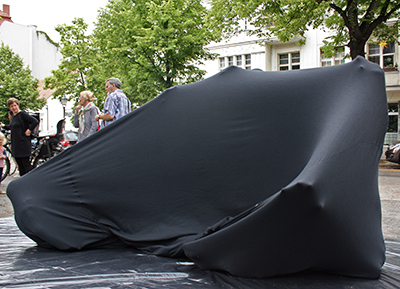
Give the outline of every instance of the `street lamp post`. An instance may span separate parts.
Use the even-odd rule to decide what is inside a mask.
[[[61,99],[61,103],[63,107],[63,117],[65,120],[65,114],[66,116],[65,110],[66,112],[66,107],[68,100],[66,96],[64,94]]]

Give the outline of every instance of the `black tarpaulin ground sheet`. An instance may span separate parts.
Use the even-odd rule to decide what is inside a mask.
[[[36,244],[21,233],[15,224],[13,218],[0,218],[0,288],[27,288],[31,289],[40,288],[72,288],[150,288],[187,288],[206,289],[223,288],[241,289],[263,288],[286,289],[290,288],[329,289],[347,288],[358,289],[383,289],[400,288],[400,242],[394,241],[386,241],[386,262],[383,267],[380,278],[373,280],[361,278],[356,278],[313,272],[304,272],[281,276],[259,279],[235,277],[226,273],[199,269],[193,262],[184,259],[168,258],[141,253],[131,248],[105,249],[97,249],[74,252],[67,252],[45,249],[35,246]]]
[[[385,259],[385,247],[381,227],[381,211],[378,187],[378,168],[387,122],[387,110],[384,73],[378,66],[360,57],[350,63],[334,67],[282,72],[246,71],[233,66],[208,79],[189,85],[175,87],[166,91],[152,101],[62,153],[25,176],[10,183],[7,192],[14,206],[16,223],[23,232],[41,247],[70,251],[98,248],[119,248],[129,246],[145,253],[188,260],[201,269],[225,272],[235,276],[249,278],[266,278],[306,271],[313,271],[371,279],[379,278]]]

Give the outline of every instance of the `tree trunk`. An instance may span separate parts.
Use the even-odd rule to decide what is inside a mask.
[[[365,49],[366,41],[364,40],[359,40],[355,41],[350,41],[348,45],[348,46],[350,49],[350,55],[353,61],[357,56],[359,56],[365,57]]]

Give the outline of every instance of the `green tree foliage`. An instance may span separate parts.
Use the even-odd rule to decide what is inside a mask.
[[[101,81],[98,76],[94,72],[95,61],[96,57],[91,43],[91,39],[87,32],[88,26],[82,18],[75,18],[70,25],[65,24],[56,26],[56,31],[61,35],[60,47],[60,51],[63,57],[58,69],[52,71],[52,76],[45,78],[45,82],[46,88],[57,89],[53,94],[53,97],[60,99],[65,95],[70,100],[78,101],[80,93],[85,90],[89,90],[93,92],[97,98],[97,102],[101,103],[104,98]]]
[[[0,45],[0,100],[1,104],[0,107],[1,111],[0,116],[0,122],[9,123],[8,114],[7,100],[12,97],[19,100],[21,109],[34,111],[38,110],[44,106],[46,102],[45,99],[38,99],[39,95],[38,86],[38,79],[32,77],[30,67],[25,67],[22,58],[17,54],[13,52],[11,48],[2,42]]]
[[[346,44],[350,49],[352,59],[359,55],[364,56],[364,46],[371,36],[377,41],[397,42],[399,37],[398,22],[400,1],[378,0],[287,0],[274,1],[264,0],[212,0],[212,8],[208,19],[210,26],[217,32],[221,38],[236,32],[240,20],[246,19],[257,28],[252,33],[256,34],[261,37],[277,37],[283,42],[293,39],[304,37],[306,31],[311,28],[327,28],[335,33],[325,40],[324,52],[329,57],[335,53],[334,48]],[[389,25],[384,24],[391,18],[396,19]]]
[[[93,36],[96,49],[96,56],[103,67],[98,69],[102,75],[107,75],[106,79],[110,77],[119,77],[123,83],[123,90],[133,103],[142,104],[153,98],[166,89],[175,85],[194,82],[201,79],[205,72],[197,67],[202,61],[214,57],[204,48],[213,38],[213,34],[204,26],[204,18],[206,14],[206,10],[199,0],[110,0],[106,8],[101,11]]]

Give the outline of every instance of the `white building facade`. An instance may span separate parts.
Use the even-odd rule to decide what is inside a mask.
[[[9,21],[3,21],[0,25],[0,41],[7,45],[17,54],[22,58],[24,63],[32,72],[32,76],[38,79],[42,82],[44,78],[52,75],[51,71],[57,69],[61,61],[62,57],[58,47],[48,37],[45,33],[37,30],[35,26],[29,26],[17,24]],[[40,90],[40,97],[44,97],[48,100],[45,107],[39,111],[40,119],[40,125],[39,130],[44,133],[49,132],[55,132],[57,123],[63,116],[64,110],[60,101],[52,98],[52,90]],[[10,7],[7,5],[3,5],[2,17],[7,14],[10,21],[11,17],[9,14]],[[66,122],[66,129],[73,129],[71,122],[68,119]],[[72,103],[67,103],[66,112],[72,111]]]

